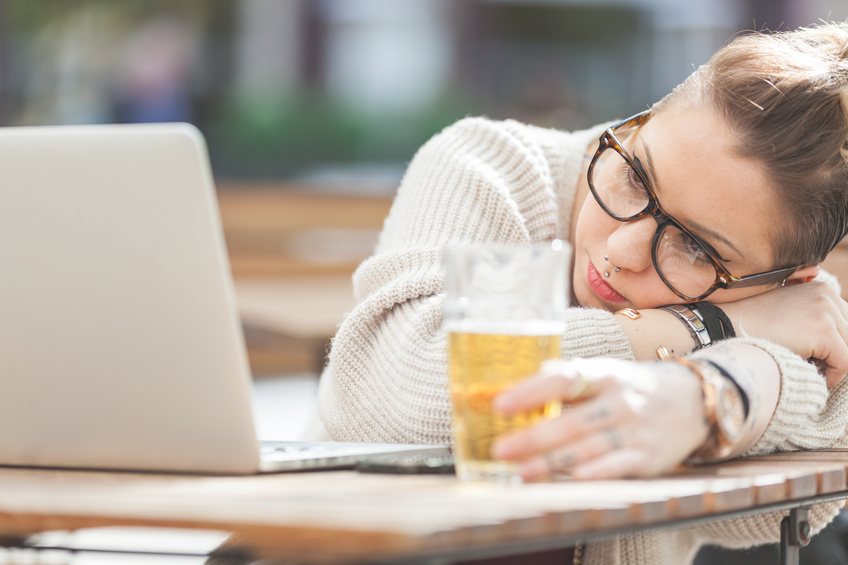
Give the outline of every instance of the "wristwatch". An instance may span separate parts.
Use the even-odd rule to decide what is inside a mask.
[[[719,369],[710,362],[677,357],[673,360],[688,368],[699,380],[703,396],[706,420],[709,428],[709,436],[703,445],[686,461],[696,463],[720,460],[726,458],[732,453],[743,433],[748,416],[742,392],[734,382],[723,375]]]

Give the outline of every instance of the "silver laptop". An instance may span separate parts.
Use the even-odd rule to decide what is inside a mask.
[[[445,450],[441,446],[277,443],[261,447],[256,438],[251,405],[251,381],[205,145],[199,132],[190,125],[157,125],[0,128],[0,465],[12,465],[221,473],[244,473],[349,465],[362,456],[400,452],[438,454]]]

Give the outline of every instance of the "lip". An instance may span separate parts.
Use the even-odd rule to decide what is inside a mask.
[[[587,277],[588,284],[593,293],[604,301],[612,303],[619,304],[627,302],[626,298],[617,292],[614,288],[604,281],[602,277],[591,261],[588,262]]]

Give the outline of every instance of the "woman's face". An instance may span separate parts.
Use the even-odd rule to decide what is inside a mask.
[[[672,103],[656,113],[626,145],[631,154],[653,170],[652,186],[663,209],[718,252],[730,273],[740,276],[774,269],[773,235],[782,215],[775,191],[769,184],[761,164],[733,152],[734,136],[713,110]],[[577,198],[584,197],[575,222],[573,290],[577,300],[583,306],[617,310],[624,307],[645,308],[684,302],[663,283],[651,262],[652,240],[657,228],[657,221],[651,215],[629,222],[620,222],[608,216],[591,195],[584,175]],[[767,292],[773,285],[715,291],[708,299],[712,302],[728,302]]]

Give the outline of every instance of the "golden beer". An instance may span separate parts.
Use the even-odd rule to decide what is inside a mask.
[[[551,403],[546,407],[509,417],[496,414],[491,406],[494,398],[509,387],[537,372],[543,361],[560,357],[561,329],[543,322],[541,326],[520,328],[514,332],[506,333],[488,332],[465,328],[460,331],[449,331],[449,366],[457,472],[462,479],[476,479],[517,480],[515,465],[491,459],[491,449],[496,438],[507,432],[529,426],[544,418],[556,416],[560,408],[559,403]]]

